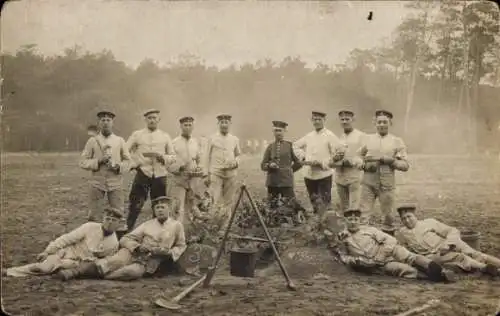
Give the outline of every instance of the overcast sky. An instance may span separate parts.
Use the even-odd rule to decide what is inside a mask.
[[[21,45],[36,44],[43,54],[59,54],[66,48],[78,45],[89,51],[111,50],[117,58],[134,67],[143,59],[150,58],[157,60],[162,64],[173,60],[181,54],[190,53],[198,56],[210,65],[225,66],[268,58],[279,61],[288,55],[299,56],[311,65],[321,62],[331,65],[343,62],[353,48],[368,48],[377,45],[387,38],[408,12],[400,1],[343,1],[322,3],[316,2],[265,2],[261,1],[231,2],[204,1],[199,2],[136,1],[58,0],[25,0],[7,3],[1,15],[2,51],[15,52]],[[368,12],[373,10],[373,20],[367,21]]]

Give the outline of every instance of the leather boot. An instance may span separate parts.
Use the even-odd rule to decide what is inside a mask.
[[[485,265],[485,267],[481,269],[481,271],[484,275],[485,274],[495,277],[499,275],[499,269],[494,265],[489,263]]]

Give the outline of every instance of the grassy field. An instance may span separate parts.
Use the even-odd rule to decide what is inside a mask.
[[[436,298],[444,303],[425,315],[493,315],[500,299],[500,282],[482,277],[465,277],[456,284],[435,284],[419,281],[411,282],[388,277],[355,275],[336,265],[328,273],[328,277],[318,278],[313,269],[293,269],[293,263],[289,262],[293,277],[300,288],[298,292],[288,292],[280,274],[250,279],[230,277],[227,270],[218,271],[211,290],[199,289],[181,303],[186,307],[175,314],[219,315],[393,315]],[[73,154],[10,154],[2,156],[2,268],[32,262],[37,254],[55,237],[76,227],[85,221],[87,210],[87,173],[77,168],[78,155]],[[414,156],[410,172],[399,175],[398,200],[419,202],[423,216],[431,216],[463,229],[470,229],[481,232],[481,249],[495,255],[500,255],[500,160],[492,158]],[[4,310],[13,315],[171,315],[172,312],[151,306],[151,298],[161,290],[165,290],[173,296],[180,292],[180,276],[128,282],[81,280],[65,283],[47,278],[2,278],[2,301]],[[259,169],[259,157],[246,157],[239,177],[245,181],[253,195],[262,197],[265,192],[264,175]],[[307,206],[303,180],[297,175],[297,194]],[[149,203],[138,221],[150,218]],[[129,191],[131,178],[127,177],[126,195]]]

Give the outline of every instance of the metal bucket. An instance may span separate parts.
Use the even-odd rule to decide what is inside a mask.
[[[258,254],[258,249],[248,249],[236,248],[230,250],[230,273],[232,276],[243,277],[254,277],[256,265]]]
[[[468,244],[468,245],[477,250],[480,250],[480,238],[481,234],[479,232],[471,231],[464,231],[462,232],[461,233],[461,239]]]

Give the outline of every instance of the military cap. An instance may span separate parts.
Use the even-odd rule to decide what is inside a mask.
[[[100,118],[107,116],[113,118],[115,118],[116,115],[112,112],[108,110],[102,110],[97,113],[97,117]]]
[[[194,118],[189,116],[185,116],[187,117],[183,117],[179,119],[179,121],[181,124],[185,122],[193,122],[194,120]]]
[[[275,127],[282,128],[286,128],[288,125],[288,123],[281,121],[272,121],[273,126]]]
[[[158,204],[165,204],[169,203],[172,199],[172,198],[165,196],[161,196],[156,198],[151,201],[152,205],[155,206]]]
[[[228,114],[221,114],[217,116],[217,120],[221,121],[222,120],[231,120],[232,118],[232,116]]]
[[[343,212],[344,217],[345,216],[347,216],[351,214],[355,214],[359,216],[361,215],[361,210],[357,209],[348,209]]]
[[[345,115],[354,116],[354,112],[348,109],[343,109],[339,111],[338,114],[340,116]]]
[[[400,216],[405,212],[409,211],[411,212],[415,212],[417,208],[416,204],[412,204],[406,204],[402,205],[397,208],[397,212],[398,212]]]
[[[108,215],[112,216],[116,218],[120,218],[120,219],[124,217],[124,212],[120,209],[111,207],[107,207],[104,209],[104,213]]]
[[[146,117],[150,114],[154,114],[152,113],[159,114],[160,112],[160,111],[156,109],[150,109],[146,110],[143,114],[145,118]]]
[[[376,118],[378,116],[386,116],[390,119],[394,118],[393,117],[393,116],[392,112],[386,110],[380,109],[382,110],[376,110],[375,113]]]
[[[317,111],[312,111],[312,116],[318,116],[323,118],[326,117],[326,113],[321,112]]]

